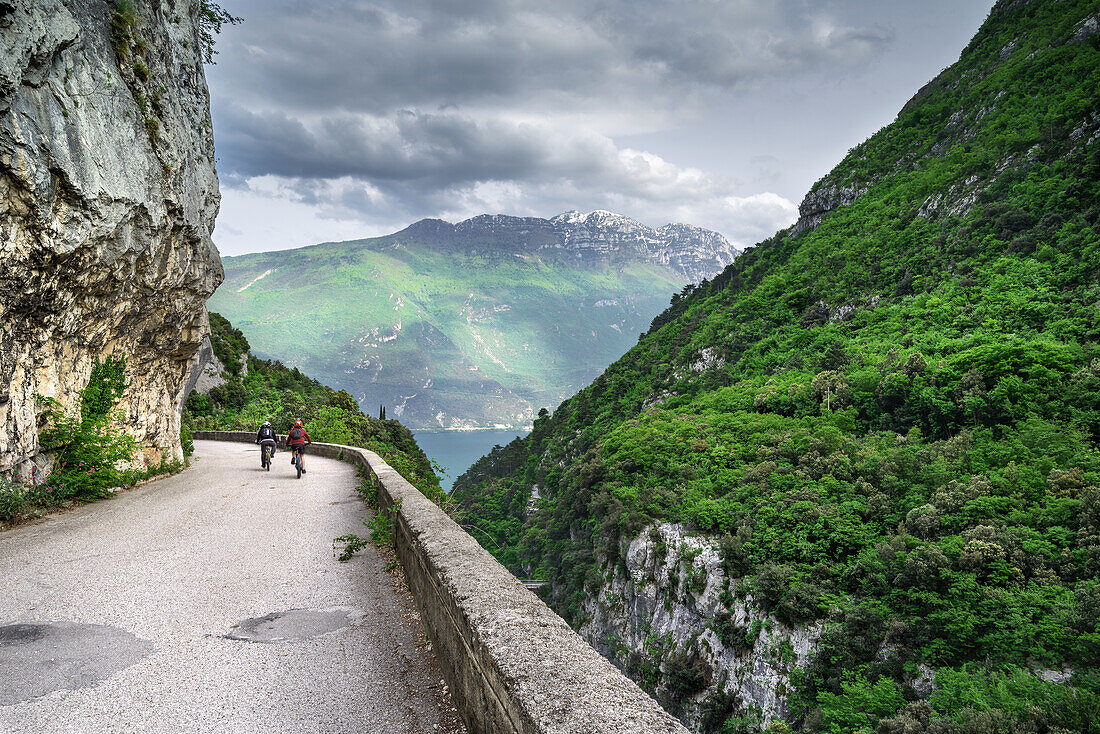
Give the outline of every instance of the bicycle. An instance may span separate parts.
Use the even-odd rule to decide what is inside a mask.
[[[262,461],[262,467],[268,471],[270,471],[272,461],[276,448],[274,441],[266,441],[266,440],[261,443]]]
[[[293,462],[297,472],[297,478],[300,479],[304,471],[303,464],[303,454],[304,446],[300,445],[296,445],[292,447],[293,455]]]

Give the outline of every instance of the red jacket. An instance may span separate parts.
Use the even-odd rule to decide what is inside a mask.
[[[296,427],[292,427],[286,438],[286,445],[289,446],[304,445],[308,443],[312,443],[310,436],[304,427]],[[301,429],[301,436],[297,439],[293,439],[291,435],[296,428]]]

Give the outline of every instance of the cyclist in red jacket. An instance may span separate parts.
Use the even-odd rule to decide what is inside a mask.
[[[294,460],[295,454],[303,456],[302,471],[305,474],[304,459],[304,450],[305,446],[312,443],[311,439],[303,424],[302,419],[297,419],[287,435],[286,442],[287,449],[291,449],[291,465],[294,465]]]

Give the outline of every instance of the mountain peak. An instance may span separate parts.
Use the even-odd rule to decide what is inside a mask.
[[[394,235],[399,236],[436,237],[443,236],[451,236],[454,232],[454,225],[442,219],[430,218],[425,218],[409,225],[409,226]]]
[[[549,220],[554,224],[560,226],[570,225],[593,226],[628,226],[632,228],[649,229],[632,218],[606,210],[598,209],[587,213],[583,213],[577,210],[571,210],[558,215]]]

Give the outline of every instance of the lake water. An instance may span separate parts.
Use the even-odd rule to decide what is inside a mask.
[[[488,453],[497,445],[505,446],[516,438],[526,436],[528,432],[520,430],[486,430],[476,431],[418,432],[414,433],[417,442],[427,455],[446,468],[447,475],[441,479],[443,488],[449,492],[455,479],[462,474],[477,460]]]

